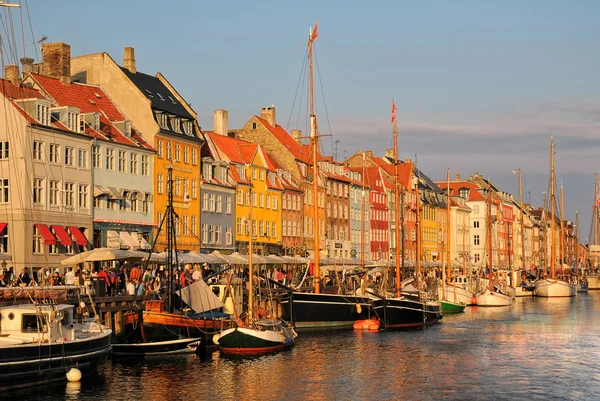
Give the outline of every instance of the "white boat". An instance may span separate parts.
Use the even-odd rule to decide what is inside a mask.
[[[503,294],[499,292],[493,291],[493,292],[487,289],[482,293],[476,294],[477,306],[490,307],[510,306],[513,302],[513,298],[511,296]]]
[[[585,277],[587,279],[588,285],[588,290],[600,290],[600,276],[596,275],[589,275]]]
[[[112,331],[105,326],[92,322],[80,323],[74,320],[73,305],[25,304],[0,308],[1,327],[0,332],[0,388],[14,388],[60,380],[66,380],[66,375],[72,367],[79,369],[83,375],[92,373],[111,351],[110,339]]]
[[[564,281],[557,279],[546,278],[538,280],[535,284],[535,295],[541,297],[571,297],[576,295],[576,288],[575,284]]]
[[[468,305],[475,305],[475,295],[472,291],[462,288],[458,286],[450,285],[446,285],[446,300],[454,302],[461,304]],[[440,294],[440,299],[442,298]]]
[[[519,286],[515,287],[510,285],[507,289],[508,294],[514,298],[517,297],[530,297],[535,295],[535,290],[533,285],[529,285],[525,286]]]

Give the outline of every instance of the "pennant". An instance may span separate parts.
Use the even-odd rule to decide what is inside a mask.
[[[594,206],[596,206],[600,205],[600,195],[596,200],[594,204]]]
[[[314,41],[318,36],[318,20],[315,24],[314,29],[311,36],[311,41]]]
[[[391,121],[392,123],[396,122],[396,106],[394,100],[393,100],[392,104],[391,117]]]

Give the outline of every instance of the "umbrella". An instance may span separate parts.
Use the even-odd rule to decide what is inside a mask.
[[[108,261],[129,259],[133,257],[131,257],[131,252],[126,250],[115,249],[109,248],[97,248],[92,250],[83,252],[79,254],[72,256],[61,261],[61,265],[75,265],[83,262],[102,261]],[[132,259],[136,259],[135,255]],[[142,259],[138,257],[137,259]]]
[[[228,259],[230,264],[239,264],[246,265],[249,263],[247,258],[246,257],[241,255],[237,252],[236,252],[229,255],[222,255],[227,259]]]
[[[274,255],[267,255],[262,257],[266,260],[266,263],[271,264],[281,264],[286,263],[284,259],[278,256]]]

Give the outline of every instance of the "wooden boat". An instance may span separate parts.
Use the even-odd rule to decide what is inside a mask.
[[[466,306],[465,304],[457,303],[452,302],[447,300],[440,300],[439,302],[441,306],[441,310],[443,314],[461,313],[465,311]]]
[[[44,304],[37,305],[25,304],[12,306],[0,307],[1,328],[0,333],[0,387],[4,389],[27,386],[55,381],[66,380],[66,374],[72,368],[77,368],[85,375],[93,373],[111,351],[110,339],[112,332],[108,327],[90,321],[81,323],[74,320],[74,306],[61,304],[56,305]]]
[[[513,298],[510,296],[497,291],[492,291],[487,289],[482,293],[477,294],[477,306],[489,307],[506,306],[510,306],[513,302]]]
[[[435,301],[428,301],[424,302],[417,299],[410,299],[406,297],[398,298],[382,298],[374,300],[372,304],[373,315],[377,316],[382,323],[384,329],[394,329],[417,328],[438,323],[442,318],[441,307],[439,303]]]
[[[556,234],[555,229],[555,215],[554,211],[555,207],[555,188],[554,153],[554,142],[552,137],[551,139],[551,149],[550,153],[551,163],[551,181],[550,186],[551,194],[550,199],[551,221],[551,246],[550,269],[550,277],[542,278],[535,283],[535,295],[541,297],[571,297],[576,295],[576,286],[572,283],[559,279],[555,277],[555,263],[556,259],[555,238]]]
[[[173,340],[149,342],[131,343],[121,343],[113,344],[112,354],[116,356],[125,356],[129,357],[136,356],[143,356],[179,353],[192,353],[196,352],[202,338],[183,338]]]

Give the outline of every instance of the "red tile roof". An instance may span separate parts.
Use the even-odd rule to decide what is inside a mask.
[[[484,201],[487,199],[476,189],[480,189],[477,185],[471,182],[467,181],[450,181],[450,188],[451,196],[460,196],[460,191],[459,193],[460,188],[469,188],[469,199],[466,201]],[[440,187],[440,188],[445,189],[447,188],[447,181],[438,181],[434,183]]]
[[[309,163],[309,159],[310,149],[307,150],[306,145],[302,145],[297,142],[292,138],[290,134],[286,132],[284,128],[279,125],[277,125],[274,127],[266,120],[260,117],[256,116],[254,117],[262,124],[278,139],[280,143],[290,151],[295,158],[304,162],[305,163]]]
[[[89,113],[96,112],[100,113],[100,121],[101,127],[99,132],[86,125],[86,133],[104,139],[110,138],[115,142],[132,146],[138,146],[150,149],[153,149],[140,135],[132,130],[133,139],[128,137],[120,132],[111,122],[125,121],[126,119],[112,102],[106,93],[98,86],[77,83],[65,84],[61,80],[33,73],[29,74],[47,95],[52,98],[57,105],[62,106],[73,106],[79,108],[82,113]]]

